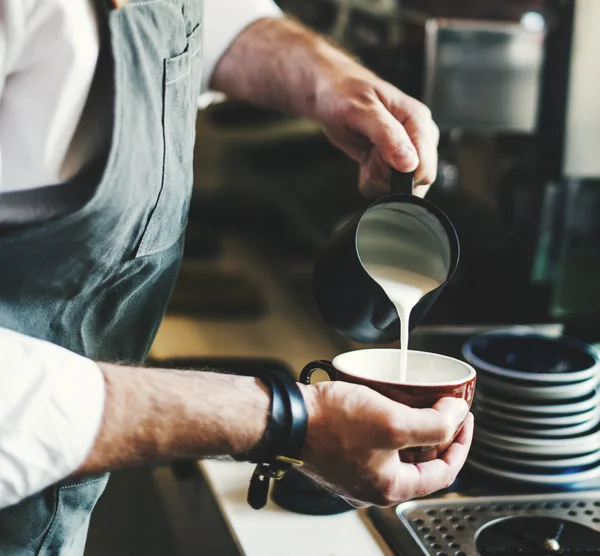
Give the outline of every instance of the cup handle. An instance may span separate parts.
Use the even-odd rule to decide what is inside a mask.
[[[391,194],[405,194],[409,195],[413,194],[414,176],[414,172],[404,173],[400,172],[396,170],[392,169],[391,178]]]
[[[300,378],[299,382],[310,386],[312,376],[316,371],[321,370],[325,371],[329,375],[330,380],[335,380],[335,369],[330,361],[321,360],[317,360],[310,363],[304,367],[300,374]]]

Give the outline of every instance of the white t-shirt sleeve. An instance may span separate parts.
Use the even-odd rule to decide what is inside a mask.
[[[260,19],[268,17],[283,17],[282,12],[273,0],[204,0],[205,11],[203,27],[204,37],[203,60],[203,91],[208,90],[211,78],[217,64],[236,37],[250,24]]]
[[[95,73],[100,41],[92,0],[0,0],[0,147],[4,161],[1,174],[0,192],[15,191],[56,183],[72,176],[64,173],[63,166],[78,148],[70,144],[81,117]]]
[[[0,328],[0,508],[9,506],[67,477],[81,465],[91,450],[102,421],[105,395],[105,384],[101,370],[94,362],[53,344]]]

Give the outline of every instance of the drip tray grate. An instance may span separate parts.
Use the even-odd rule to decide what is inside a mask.
[[[600,491],[520,496],[434,499],[407,502],[398,506],[394,516],[388,513],[386,528],[394,537],[394,529],[404,529],[399,542],[394,543],[400,554],[439,556],[474,556],[480,554],[511,553],[501,551],[497,535],[491,528],[500,525],[508,531],[514,546],[518,546],[518,553],[544,556],[554,552],[547,548],[548,542],[553,543],[554,535],[563,543],[572,542],[578,547],[562,548],[554,553],[600,554]],[[493,538],[489,548],[481,547],[485,537]],[[506,521],[507,518],[538,518],[516,520]],[[585,547],[581,546],[584,537],[589,538]],[[519,537],[519,529],[524,527],[524,533]]]

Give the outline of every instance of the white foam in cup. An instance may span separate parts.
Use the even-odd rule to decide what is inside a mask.
[[[469,365],[459,360],[438,354],[408,350],[408,370],[405,384],[414,385],[424,385],[449,386],[463,383],[475,375],[474,369]],[[364,379],[393,384],[401,384],[398,371],[400,363],[401,353],[399,349],[365,349],[344,353],[334,358],[332,362],[333,366],[340,371],[350,375]]]

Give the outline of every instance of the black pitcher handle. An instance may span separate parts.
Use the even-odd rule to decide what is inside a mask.
[[[330,380],[335,380],[335,369],[330,361],[321,360],[317,360],[310,363],[304,367],[300,374],[299,382],[303,384],[310,385],[312,376],[316,371],[321,370],[325,371],[329,375]]]
[[[413,193],[414,177],[414,172],[403,173],[396,170],[392,169],[391,180],[391,194],[405,194],[410,195]]]

